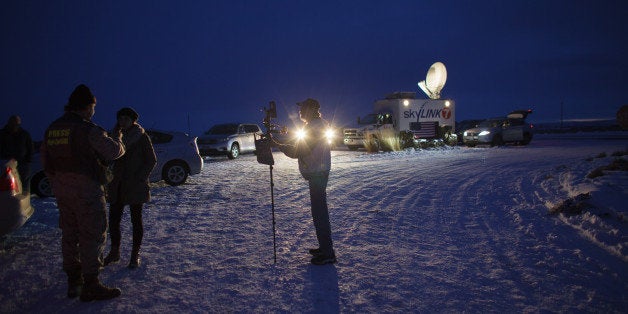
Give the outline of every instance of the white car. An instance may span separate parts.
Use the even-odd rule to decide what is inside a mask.
[[[191,137],[183,132],[176,132],[156,130],[145,130],[151,139],[157,159],[157,163],[150,175],[149,180],[155,182],[163,180],[169,185],[176,186],[185,183],[189,175],[196,175],[200,173],[204,164],[199,152],[195,137]],[[43,170],[40,162],[40,158],[37,153],[33,158],[33,176],[31,180],[31,192],[41,197],[49,197],[53,196],[51,185]]]
[[[234,159],[243,153],[253,153],[255,150],[255,137],[262,134],[260,127],[256,124],[228,123],[215,125],[208,130],[204,135],[198,138],[198,143],[200,154],[204,156],[226,155],[230,159]]]
[[[510,113],[505,118],[495,118],[482,121],[476,127],[468,129],[463,132],[463,141],[465,145],[472,147],[479,145],[501,146],[507,143],[513,143],[523,145],[529,144],[533,136],[533,125],[526,122],[526,118],[533,110],[518,110]]]
[[[22,184],[17,169],[17,162],[14,160],[2,160],[0,163],[1,167],[0,180],[0,237],[10,233],[22,226],[31,216],[34,210],[30,203],[30,195],[26,195],[22,194]]]

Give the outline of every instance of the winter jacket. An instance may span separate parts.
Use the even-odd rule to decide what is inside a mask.
[[[149,182],[150,174],[155,166],[157,161],[150,138],[141,126],[137,124],[133,124],[128,130],[123,131],[123,140],[126,150],[126,154],[122,157],[114,162],[113,167],[113,179],[108,186],[108,202],[126,205],[147,203],[150,199]]]
[[[109,137],[105,130],[90,121],[83,119],[79,114],[72,112],[66,112],[62,117],[54,121],[46,131],[41,148],[41,157],[44,170],[48,178],[52,179],[54,191],[66,188],[55,184],[55,177],[68,173],[80,175],[72,178],[83,178],[80,180],[91,180],[103,185],[107,183],[107,163],[122,156],[125,152],[124,147],[120,139]]]
[[[13,133],[6,127],[0,130],[0,159],[10,159],[14,158],[18,163],[29,163],[32,161],[33,147],[32,139],[29,133],[20,127],[18,128],[17,132]]]
[[[298,141],[293,144],[282,144],[277,147],[289,157],[298,159],[299,170],[304,179],[309,180],[312,176],[323,175],[328,175],[331,168],[331,161],[330,146],[326,139],[325,135],[328,125],[326,121],[319,118],[315,118],[305,124],[303,131],[306,133],[304,139]]]

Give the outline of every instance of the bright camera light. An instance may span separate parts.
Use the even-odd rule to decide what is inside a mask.
[[[450,106],[450,102],[448,101],[445,102],[445,107],[449,107]]]
[[[302,129],[300,129],[295,132],[295,136],[297,140],[303,140],[306,136],[306,134],[304,130]]]
[[[333,129],[330,129],[330,128],[325,131],[325,137],[327,140],[329,144],[331,144],[333,140],[334,136],[335,137]]]
[[[490,131],[485,131],[487,130],[481,132],[480,131],[479,136],[484,136],[490,134]]]
[[[407,100],[405,100],[404,99],[403,104],[405,107],[409,106],[409,101]]]

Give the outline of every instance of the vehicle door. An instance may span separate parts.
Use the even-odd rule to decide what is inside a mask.
[[[247,124],[248,125],[244,125],[244,136],[246,139],[246,151],[250,152],[255,150],[255,134],[256,134],[261,132],[258,126],[257,125]]]
[[[502,137],[504,141],[509,142],[518,141],[523,140],[523,124],[524,126],[523,120],[519,119],[508,119],[504,121],[503,129],[503,133]]]

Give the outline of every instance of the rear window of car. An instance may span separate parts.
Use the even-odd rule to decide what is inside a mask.
[[[238,133],[238,125],[236,124],[219,124],[221,125],[216,125],[212,127],[206,132],[205,133],[206,135],[227,134],[234,134]]]
[[[173,135],[165,133],[154,131],[147,131],[147,132],[150,137],[153,144],[159,144],[168,143],[172,140],[173,136]]]
[[[249,133],[253,133],[260,132],[260,130],[258,126],[256,125],[244,125],[245,131],[245,132]]]

